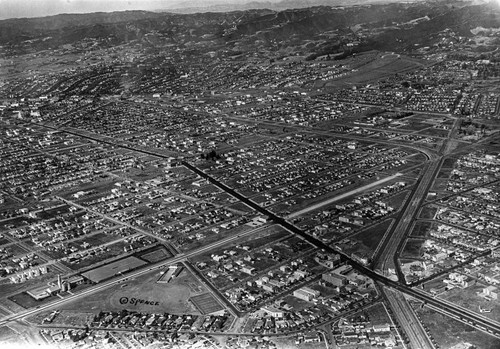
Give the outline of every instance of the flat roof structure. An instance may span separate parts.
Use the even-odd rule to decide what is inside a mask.
[[[48,286],[46,285],[44,286],[38,287],[34,289],[28,290],[26,293],[32,297],[36,300],[41,300],[51,296],[49,292],[47,292]]]

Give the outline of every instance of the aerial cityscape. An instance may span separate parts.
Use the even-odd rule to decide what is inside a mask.
[[[500,1],[455,0],[377,1],[324,0],[242,1],[178,2],[162,10],[160,0],[150,1],[143,11],[114,1],[108,12],[101,3],[99,12],[77,13],[49,12],[21,12],[8,0],[0,27],[0,348],[99,349],[179,348],[274,349],[500,349],[500,22]]]

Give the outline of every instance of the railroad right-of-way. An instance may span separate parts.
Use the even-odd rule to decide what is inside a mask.
[[[500,338],[500,323],[479,315],[469,310],[433,297],[422,291],[410,287],[400,282],[388,278],[384,275],[378,273],[325,243],[306,233],[283,218],[277,215],[254,202],[186,161],[182,161],[183,165],[234,197],[238,199],[258,212],[269,217],[274,221],[319,249],[332,253],[340,254],[344,260],[354,267],[356,270],[389,288],[401,292],[437,309],[442,313],[461,320],[483,331]],[[429,183],[435,176],[436,168],[439,169],[441,159],[437,159],[438,163],[430,167],[434,169],[422,188],[428,187]]]

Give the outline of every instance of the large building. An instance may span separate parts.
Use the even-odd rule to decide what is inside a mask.
[[[322,275],[322,279],[326,282],[334,286],[338,287],[343,286],[347,284],[347,278],[344,276],[339,274],[333,273],[326,273]]]
[[[179,264],[171,265],[169,266],[166,272],[162,273],[160,277],[157,282],[160,283],[168,283],[182,272],[183,268],[182,263],[177,263]]]
[[[489,286],[483,289],[483,294],[490,298],[494,300],[497,300],[498,298],[498,288],[494,286]]]
[[[84,282],[83,277],[79,276],[73,276],[67,279],[62,280],[59,274],[58,276],[57,283],[54,283],[49,286],[47,285],[35,288],[27,291],[26,293],[32,297],[36,300],[40,300],[44,299],[61,292],[67,292],[73,287]]]
[[[302,288],[295,290],[293,294],[296,297],[307,301],[311,301],[318,297],[320,294],[320,292],[312,289],[308,287],[302,287]]]

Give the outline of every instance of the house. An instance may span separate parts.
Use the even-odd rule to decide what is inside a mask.
[[[244,266],[241,269],[241,271],[247,274],[252,275],[254,274],[255,270],[255,268],[254,267]]]
[[[262,287],[262,289],[268,292],[273,293],[275,292],[275,286],[270,284],[264,284],[260,287]]]
[[[436,262],[444,260],[449,255],[445,252],[439,252],[432,256],[431,259],[434,262]]]
[[[268,307],[262,307],[261,310],[271,316],[279,319],[283,318],[284,314],[284,312],[283,311],[271,306],[266,306]]]
[[[317,332],[313,331],[309,331],[311,332],[306,332],[304,335],[304,342],[307,343],[315,343],[320,342],[320,338]]]
[[[379,324],[373,325],[372,330],[372,331],[377,333],[380,332],[390,332],[390,325],[387,323],[383,323],[385,324]]]
[[[494,286],[489,286],[483,289],[483,295],[484,295],[491,299],[496,300],[498,299],[498,288]]]
[[[499,273],[489,272],[484,275],[485,281],[491,284],[495,285],[499,285],[500,283],[500,275]]]
[[[468,282],[468,278],[466,275],[457,273],[455,272],[453,272],[449,274],[450,283],[456,284],[464,288],[468,287],[469,286]],[[443,281],[446,283],[446,280]]]
[[[496,249],[491,251],[491,254],[493,258],[500,258],[500,248],[498,248]]]
[[[301,270],[297,270],[295,271],[294,272],[294,276],[297,276],[299,278],[305,278],[308,274],[308,272]]]

